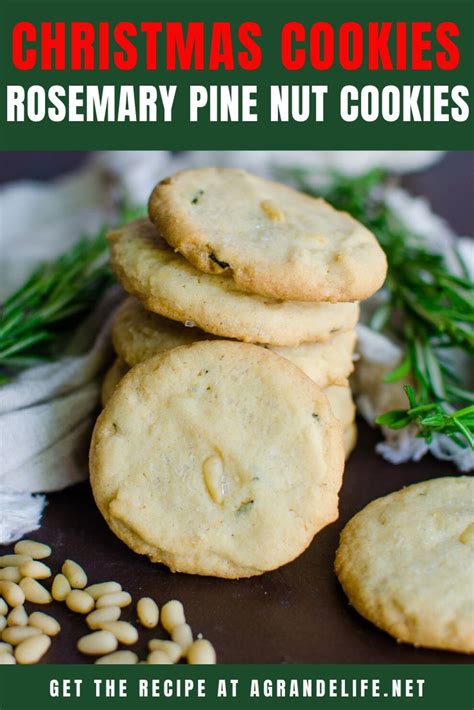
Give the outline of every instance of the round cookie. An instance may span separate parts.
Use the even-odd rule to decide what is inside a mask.
[[[230,272],[236,285],[241,290],[273,298],[302,301],[323,301],[340,302],[362,300],[372,295],[383,285],[387,269],[385,255],[372,233],[348,214],[336,210],[321,198],[314,198],[283,185],[250,174],[243,170],[223,168],[202,168],[178,173],[156,185],[149,201],[149,215],[165,239],[196,267],[206,273]]]
[[[127,364],[119,357],[117,357],[111,366],[106,372],[101,387],[101,402],[103,407],[104,407],[112,395],[116,386],[126,373],[128,372],[129,368]]]
[[[324,341],[334,334],[352,329],[358,321],[359,308],[357,303],[310,303],[284,302],[248,294],[238,291],[232,278],[228,274],[212,275],[200,273],[180,255],[174,252],[158,234],[155,228],[146,220],[139,220],[109,234],[111,249],[111,264],[119,280],[127,291],[138,298],[147,309],[177,321],[193,323],[207,333],[248,342],[263,343],[280,346],[294,346],[304,342]]]
[[[419,646],[472,653],[474,649],[474,603],[473,590],[474,568],[474,478],[469,476],[452,476],[415,484],[372,502],[350,520],[342,532],[335,564],[336,573],[351,603],[360,614],[399,640]]]
[[[113,365],[107,372],[103,382],[101,397],[102,405],[105,406],[111,397],[117,385],[130,368],[118,357]],[[353,421],[344,427],[343,432],[343,444],[345,457],[346,461],[356,444],[357,440],[357,427]],[[327,395],[327,390],[322,391]]]
[[[290,348],[282,348],[272,347],[273,350],[296,365],[320,387],[329,389],[333,386],[337,388],[341,387],[349,389],[348,377],[353,372],[354,364],[352,356],[356,340],[356,334],[355,329],[332,336],[329,340],[322,343],[306,343]],[[341,406],[351,407],[346,398]]]
[[[114,348],[119,355],[130,367],[154,355],[172,348],[215,337],[205,333],[197,328],[191,328],[148,311],[136,299],[128,298],[120,307],[113,322],[112,337]],[[325,387],[330,384],[347,385],[347,379],[353,370],[352,355],[357,335],[353,329],[333,336],[324,343],[306,343],[290,348],[271,348],[297,365],[320,387]]]
[[[90,452],[91,483],[97,504],[112,530],[133,549],[177,571],[231,578],[252,576],[279,567],[301,554],[319,530],[337,518],[343,463],[342,433],[321,390],[291,363],[267,350],[251,345],[226,341],[203,341],[159,354],[132,368],[117,387],[95,425]]]
[[[112,340],[114,348],[118,355],[131,367],[155,355],[170,349],[202,340],[209,340],[218,337],[205,333],[197,327],[187,327],[182,323],[146,310],[136,298],[127,298],[120,306],[115,315],[112,326]]]
[[[118,358],[107,373],[103,383],[101,400],[104,407],[111,397],[116,386],[129,369],[127,365]],[[357,428],[355,423],[352,422],[343,429],[343,444],[345,457],[346,461],[356,444],[357,440]],[[326,390],[322,391],[327,394]]]

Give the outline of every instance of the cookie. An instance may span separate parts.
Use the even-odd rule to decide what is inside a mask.
[[[105,406],[111,397],[117,385],[129,369],[127,365],[118,357],[107,373],[102,386],[102,405]],[[357,429],[355,423],[351,421],[343,430],[343,445],[346,460],[354,448],[357,440]],[[323,390],[326,395],[326,390]]]
[[[301,554],[319,530],[336,519],[343,466],[342,432],[322,391],[291,363],[268,350],[247,344],[215,340],[179,347],[153,357],[132,368],[117,387],[96,424],[91,442],[90,459],[91,485],[98,506],[112,530],[132,549],[176,571],[230,578],[247,577],[280,567]]]
[[[344,302],[362,300],[375,293],[383,284],[387,270],[385,254],[371,232],[348,214],[336,210],[325,201],[237,169],[219,168],[202,168],[178,173],[156,185],[149,201],[149,214],[164,238],[198,269],[209,274],[230,273],[239,290],[285,300]]]
[[[473,590],[474,566],[474,477],[454,475],[413,485],[374,501],[351,519],[342,532],[335,565],[336,573],[351,603],[360,614],[399,640],[419,646],[470,653],[474,652],[474,603]]]
[[[324,341],[334,334],[353,329],[358,320],[359,308],[357,303],[343,303],[339,304],[284,302],[247,294],[238,291],[232,278],[228,274],[216,275],[201,273],[169,247],[148,220],[139,220],[109,234],[112,268],[126,291],[138,298],[147,309],[183,323],[194,324],[207,333],[248,342],[285,346],[294,346],[304,342]]]
[[[118,357],[116,361],[112,366],[107,373],[102,388],[102,405],[105,406],[111,397],[116,386],[129,369]],[[350,422],[343,430],[343,444],[345,459],[349,457],[357,442],[357,428],[354,422]],[[323,390],[326,395],[326,390]]]
[[[188,345],[201,340],[213,339],[217,336],[205,333],[197,327],[187,327],[179,321],[171,320],[160,315],[146,310],[135,298],[128,298],[121,304],[114,318],[112,326],[112,340],[114,348],[118,355],[131,367],[152,356],[181,345]]]
[[[205,339],[211,339],[216,336],[207,334],[197,328],[188,328],[181,324],[145,310],[137,300],[129,298],[120,307],[115,317],[112,329],[112,338],[115,350],[128,365],[132,366],[154,355],[172,348]],[[273,348],[277,353],[290,360],[299,367],[321,387],[325,387],[331,384],[347,385],[347,379],[353,370],[352,355],[356,337],[355,331],[351,330],[334,336],[323,343],[305,343],[292,348]]]
[[[101,400],[102,406],[105,406],[112,395],[116,386],[126,373],[128,372],[129,368],[127,364],[119,357],[118,357],[107,371],[102,382],[101,393]]]

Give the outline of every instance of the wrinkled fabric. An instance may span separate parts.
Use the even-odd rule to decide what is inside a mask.
[[[162,151],[95,153],[85,167],[70,175],[48,183],[24,181],[8,185],[0,190],[0,297],[4,298],[21,284],[38,262],[52,259],[69,248],[82,234],[93,233],[116,216],[116,206],[121,200],[133,205],[145,204],[151,189],[157,181],[179,169],[215,164],[243,167],[268,176],[278,176],[280,170],[293,166],[314,169],[320,178],[324,171],[335,169],[353,175],[379,165],[400,172],[425,167],[441,156],[437,151],[403,152],[380,151],[368,152],[307,151],[303,152],[201,152],[175,154]],[[101,376],[112,356],[109,333],[114,310],[123,295],[117,287],[110,290],[75,335],[67,355],[58,361],[26,370],[0,389],[0,543],[12,542],[39,526],[46,499],[43,494],[64,488],[87,478],[87,456],[91,431],[98,411]],[[447,250],[455,237],[445,223],[433,214],[424,200],[412,197],[402,190],[391,188],[388,198],[399,214],[409,220],[433,248]],[[434,455],[453,460],[463,471],[473,464],[468,454],[450,449],[450,443],[436,438],[430,447],[407,431],[384,432],[386,439],[378,448],[381,454],[395,462],[419,458],[429,449]],[[401,350],[382,335],[375,348],[369,330],[362,326],[359,333],[361,354],[360,367],[388,367],[400,356]],[[364,386],[364,378],[359,378],[358,393],[360,410],[371,423],[376,415],[380,395],[374,387]],[[363,320],[367,318],[373,306],[372,299],[363,306]],[[400,385],[390,385],[394,388],[386,397],[400,397]]]

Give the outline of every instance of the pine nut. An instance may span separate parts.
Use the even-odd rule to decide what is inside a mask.
[[[459,541],[463,544],[470,544],[474,543],[474,523],[470,523],[463,531],[459,537]]]
[[[53,581],[52,588],[52,594],[53,598],[57,601],[64,601],[67,596],[71,590],[71,587],[68,580],[62,573],[56,575]]]
[[[94,664],[137,664],[138,660],[137,654],[129,650],[120,650],[97,659]]]
[[[86,618],[86,621],[90,629],[101,629],[104,623],[118,620],[122,611],[119,607],[111,606],[96,609],[89,614]]]
[[[84,591],[76,589],[73,589],[67,596],[65,600],[66,604],[71,611],[83,614],[88,614],[94,607],[94,600],[89,594]]]
[[[31,614],[28,621],[29,625],[40,630],[44,634],[50,636],[56,636],[60,632],[61,628],[59,622],[53,617],[42,612],[36,611]]]
[[[16,554],[7,554],[0,557],[0,567],[5,568],[5,567],[14,566],[19,567],[23,563],[31,559],[30,555]]]
[[[162,651],[168,655],[172,663],[177,663],[180,658],[181,658],[182,652],[181,646],[173,641],[160,639],[153,639],[148,642],[148,647],[150,651]]]
[[[20,585],[27,601],[37,604],[48,604],[52,602],[52,597],[49,591],[33,578],[29,577],[26,577],[21,580]]]
[[[0,581],[11,581],[17,583],[21,580],[21,574],[18,566],[8,566],[0,569]]]
[[[40,630],[36,628],[28,626],[24,627],[20,626],[16,626],[12,627],[8,627],[3,631],[2,636],[2,640],[14,646],[15,646],[28,638],[41,634]]]
[[[169,656],[165,652],[158,650],[150,652],[147,658],[147,664],[171,664],[172,662]]]
[[[39,560],[50,556],[52,551],[50,546],[33,540],[21,540],[15,544],[14,551],[18,554],[22,554],[30,556],[32,559]]]
[[[13,649],[13,647],[12,645],[5,642],[1,642],[0,640],[0,654],[5,653],[12,653]]]
[[[5,628],[7,625],[7,620],[5,616],[1,614],[0,619],[0,632],[2,632]]]
[[[171,637],[174,642],[180,645],[184,655],[193,642],[193,637],[191,628],[188,624],[184,623],[173,628],[171,633]]]
[[[146,628],[154,628],[157,626],[159,619],[159,610],[158,606],[154,600],[148,597],[142,597],[137,604],[137,613],[140,623]]]
[[[113,593],[122,591],[122,587],[118,582],[112,581],[107,582],[99,583],[88,586],[85,590],[89,594],[96,600],[101,596],[105,594]]]
[[[30,560],[21,564],[19,569],[22,576],[30,577],[36,579],[48,579],[51,575],[51,571],[49,567],[43,563],[39,561],[35,560]]]
[[[0,615],[6,615],[8,611],[8,606],[4,599],[0,597]]]
[[[81,566],[77,563],[72,560],[68,559],[63,563],[62,572],[67,579],[72,588],[79,589],[84,589],[87,585],[87,576],[85,572]]]
[[[0,584],[0,592],[7,603],[10,607],[15,607],[23,604],[25,600],[25,596],[24,592],[21,587],[17,584],[13,582],[9,581],[2,581]]]
[[[210,497],[217,504],[222,505],[224,501],[225,489],[225,480],[223,462],[220,456],[216,455],[212,455],[203,462],[202,467],[203,479]]]
[[[28,616],[25,609],[23,605],[19,605],[12,610],[9,614],[7,618],[7,626],[28,626]]]
[[[176,626],[182,625],[186,622],[185,618],[183,605],[177,600],[171,600],[164,605],[161,610],[161,623],[165,630],[171,633],[172,629]]]
[[[192,643],[187,652],[187,659],[189,664],[216,664],[216,653],[214,648],[208,640],[202,639],[198,639]]]
[[[109,631],[116,637],[119,642],[125,645],[133,645],[138,639],[138,631],[133,625],[125,621],[112,621],[108,622],[103,622],[102,629]]]
[[[16,664],[16,661],[13,655],[7,652],[0,654],[0,665],[15,664]]]
[[[117,592],[103,595],[99,597],[96,604],[97,609],[109,606],[117,606],[121,608],[128,606],[132,600],[130,595],[128,592],[120,591],[122,592]]]
[[[37,664],[49,648],[51,644],[51,639],[45,635],[41,634],[25,640],[18,645],[15,650],[15,657],[17,662],[21,664]]]
[[[118,642],[115,636],[109,631],[100,630],[87,635],[78,640],[77,647],[79,651],[87,655],[94,655],[101,656],[115,651],[118,645]]]

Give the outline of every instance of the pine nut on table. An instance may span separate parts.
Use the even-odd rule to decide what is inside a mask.
[[[41,634],[40,630],[36,628],[28,626],[24,627],[16,626],[11,627],[7,627],[2,633],[2,641],[6,642],[14,646],[18,645],[20,643],[28,638]]]
[[[198,639],[192,643],[187,652],[187,659],[189,664],[216,664],[216,653],[214,648],[208,640],[202,639]]]
[[[146,628],[154,628],[157,626],[159,619],[159,608],[155,601],[148,597],[142,597],[137,604],[137,613],[140,623]]]
[[[176,663],[181,658],[182,652],[181,646],[173,641],[164,639],[153,639],[148,642],[148,647],[150,651],[161,651],[165,653],[169,656],[172,663]]]
[[[13,608],[9,614],[7,618],[7,626],[28,626],[28,615],[23,605],[18,606]]]
[[[116,637],[119,642],[125,645],[133,645],[138,639],[138,631],[133,625],[126,621],[111,621],[103,623],[102,629],[109,631]]]
[[[48,604],[52,602],[52,597],[49,591],[37,581],[30,577],[24,577],[20,582],[20,586],[24,594],[27,601],[38,604]]]
[[[46,558],[50,556],[52,551],[49,545],[39,542],[25,539],[16,543],[14,547],[14,552],[18,554],[22,554],[30,556],[33,559],[38,560]]]
[[[110,606],[93,610],[86,618],[86,622],[91,629],[100,629],[104,623],[118,620],[121,614],[121,608],[114,606]]]
[[[112,581],[105,582],[94,584],[86,587],[85,591],[92,596],[95,600],[104,595],[105,594],[113,593],[122,591],[122,586],[118,582]]]
[[[15,650],[15,656],[17,663],[24,664],[31,664],[38,663],[39,661],[49,648],[51,644],[51,640],[47,635],[40,634],[40,635],[29,638],[19,644]]]
[[[79,651],[87,655],[94,655],[101,656],[117,650],[118,642],[116,638],[111,632],[100,630],[87,635],[79,639],[77,646]]]
[[[170,634],[174,627],[184,624],[186,620],[185,619],[184,609],[182,603],[177,600],[171,600],[164,604],[161,610],[161,624]]]
[[[54,577],[51,591],[53,598],[57,601],[64,601],[68,594],[71,590],[71,586],[69,582],[65,576],[61,572]]]
[[[45,564],[39,561],[35,560],[28,560],[20,565],[19,569],[22,576],[31,577],[35,579],[48,579],[51,575],[51,571],[49,567]]]
[[[95,603],[93,598],[85,591],[77,589],[73,589],[66,597],[65,602],[67,606],[71,611],[82,614],[88,614],[94,607]]]
[[[104,594],[97,599],[96,605],[97,609],[109,606],[117,606],[121,608],[128,606],[132,602],[131,595],[127,592],[122,591],[108,594]]]
[[[61,628],[60,623],[53,617],[40,611],[35,611],[29,616],[28,623],[31,627],[37,628],[44,634],[51,636],[56,636],[60,632]]]
[[[62,573],[67,579],[73,589],[83,589],[87,586],[88,578],[83,568],[73,560],[67,559],[63,564],[61,569]]]
[[[23,604],[25,600],[25,594],[22,588],[17,584],[13,582],[9,581],[2,581],[0,584],[0,593],[2,594],[3,598],[10,607],[15,607]]]

